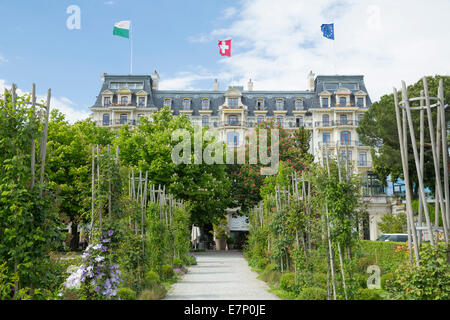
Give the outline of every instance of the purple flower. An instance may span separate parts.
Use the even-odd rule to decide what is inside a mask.
[[[107,234],[108,234],[109,238],[110,237],[114,234],[114,231],[113,230],[109,230]]]
[[[95,287],[95,292],[98,292],[100,289],[100,287],[98,286]]]

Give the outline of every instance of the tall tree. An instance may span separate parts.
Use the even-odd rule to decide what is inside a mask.
[[[363,143],[372,147],[372,155],[374,171],[385,184],[387,179],[390,174],[392,181],[403,177],[399,143],[395,112],[395,107],[393,94],[388,94],[381,97],[379,101],[373,103],[361,121],[357,131]],[[435,187],[433,162],[429,131],[427,124],[427,120],[425,118],[424,173],[424,180],[426,186],[433,190]],[[430,95],[437,96],[437,90],[440,78],[444,78],[444,94],[446,102],[450,101],[450,77],[437,75],[434,77],[427,77]],[[409,173],[411,181],[416,188],[414,190],[414,197],[417,198],[417,187],[418,183],[414,160],[412,145],[410,139],[408,139],[408,147]],[[423,90],[423,83],[420,79],[417,83],[408,87],[409,98],[420,96],[420,91]],[[420,111],[412,111],[412,115],[417,143],[419,143],[420,117]],[[446,118],[448,122],[450,109],[446,109]],[[433,120],[436,124],[436,113],[433,109]],[[412,105],[417,107],[417,102]]]

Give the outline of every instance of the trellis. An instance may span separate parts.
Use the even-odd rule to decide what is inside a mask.
[[[408,240],[414,248],[416,265],[420,260],[419,245],[422,241],[421,236],[416,233],[418,229],[415,224],[413,215],[411,189],[408,164],[408,130],[413,151],[415,168],[417,173],[419,188],[419,224],[422,224],[422,215],[425,214],[426,228],[430,236],[430,242],[433,246],[439,239],[434,239],[433,228],[425,196],[424,176],[424,144],[425,110],[428,125],[432,149],[435,184],[436,188],[435,197],[436,220],[435,227],[438,222],[438,213],[440,208],[443,225],[444,240],[447,245],[449,238],[450,204],[448,165],[448,152],[445,111],[449,106],[445,104],[444,95],[444,81],[440,79],[436,98],[429,95],[427,77],[423,77],[423,88],[420,97],[409,98],[406,84],[402,80],[402,101],[399,101],[397,88],[393,89],[398,132],[406,194],[406,207],[408,226]],[[414,129],[414,125],[411,113],[412,110],[420,110],[420,135],[419,139],[420,151],[417,147],[417,141]],[[436,108],[436,130],[433,120],[432,109]],[[441,173],[440,164],[441,158],[443,163],[443,182],[441,182]],[[415,102],[420,102],[418,107],[410,106]],[[412,264],[412,256],[410,250],[410,261]]]

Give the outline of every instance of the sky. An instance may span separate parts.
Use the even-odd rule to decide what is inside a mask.
[[[251,77],[255,90],[307,90],[307,74],[312,71],[317,75],[347,74],[352,75],[364,75],[366,86],[373,101],[377,101],[382,95],[391,93],[393,87],[399,88],[403,79],[408,85],[416,82],[426,75],[450,75],[450,37],[447,19],[450,11],[450,0],[421,1],[417,0],[308,0],[167,0],[163,1],[149,0],[0,0],[0,28],[3,32],[0,41],[0,93],[14,81],[22,92],[30,92],[32,83],[36,83],[38,95],[44,98],[48,88],[52,88],[52,108],[59,108],[71,122],[88,117],[99,92],[103,73],[114,74],[130,74],[130,40],[112,35],[114,23],[124,20],[132,20],[133,54],[133,74],[152,74],[155,69],[160,75],[160,89],[200,90],[212,90],[214,79],[218,79],[221,91],[232,84],[245,86]],[[232,39],[231,57],[219,56],[218,40]],[[323,38],[320,27],[323,23],[335,23],[335,41]],[[72,5],[79,9],[79,28],[69,28],[76,12],[69,10]]]

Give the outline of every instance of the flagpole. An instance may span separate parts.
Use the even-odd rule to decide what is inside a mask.
[[[133,72],[133,46],[132,37],[133,39],[132,34],[132,24],[130,20],[130,76]]]

